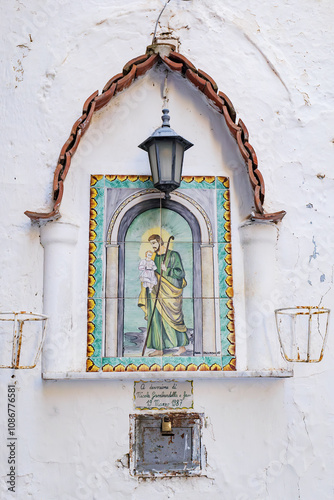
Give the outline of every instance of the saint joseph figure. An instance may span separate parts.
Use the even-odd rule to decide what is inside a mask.
[[[163,349],[168,349],[179,347],[176,355],[182,355],[186,350],[185,346],[189,344],[182,308],[182,299],[183,289],[187,284],[185,278],[185,274],[181,258],[177,251],[167,250],[161,237],[156,234],[152,234],[148,239],[154,251],[152,258],[156,266],[157,283],[153,288],[151,293],[148,292],[148,288],[141,287],[141,291],[138,304],[144,312],[149,328],[147,342],[147,349],[156,349],[148,356],[163,356]],[[153,309],[154,311],[153,318],[151,319]],[[156,301],[155,311],[154,307]]]

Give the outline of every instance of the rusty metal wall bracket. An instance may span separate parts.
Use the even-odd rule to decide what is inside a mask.
[[[0,361],[0,368],[23,369],[30,369],[35,368],[41,352],[45,337],[46,325],[48,317],[44,315],[30,312],[21,311],[19,312],[0,312],[0,327],[1,353],[6,354],[5,346],[6,342],[11,346],[11,364],[9,361],[4,364]],[[41,333],[36,332],[38,337],[34,351],[31,356],[29,364],[21,364],[21,359],[22,352],[27,341],[27,337],[24,332],[24,325],[29,322],[40,322],[41,326]],[[7,323],[12,324],[12,333],[10,343],[6,337],[6,332],[4,326]]]

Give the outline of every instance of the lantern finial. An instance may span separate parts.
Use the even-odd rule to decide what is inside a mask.
[[[162,111],[163,114],[161,118],[162,118],[162,127],[170,127],[170,122],[169,109],[165,108]]]

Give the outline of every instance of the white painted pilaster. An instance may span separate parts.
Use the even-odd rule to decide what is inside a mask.
[[[72,335],[73,323],[73,255],[78,236],[78,226],[68,223],[52,222],[41,227],[40,237],[44,250],[44,276],[43,291],[44,295],[43,312],[49,317],[46,337],[43,349],[42,360],[42,368],[44,373],[59,371],[63,372],[74,369],[73,363],[75,358],[76,346],[76,338]]]
[[[245,326],[247,347],[247,360],[248,370],[270,370],[280,368],[283,362],[280,355],[278,336],[276,330],[274,313],[279,295],[275,279],[276,266],[275,251],[278,230],[276,224],[269,222],[254,222],[248,221],[240,227],[241,241],[244,259],[245,303],[246,322]]]

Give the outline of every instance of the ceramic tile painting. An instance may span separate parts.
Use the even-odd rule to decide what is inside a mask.
[[[212,370],[235,370],[231,245],[229,199],[229,180],[223,177],[184,177],[179,189],[166,200],[162,193],[156,190],[148,176],[91,176],[88,306],[88,332],[87,371]]]

